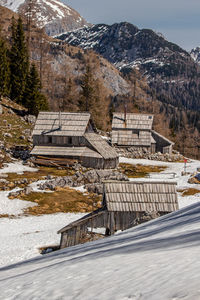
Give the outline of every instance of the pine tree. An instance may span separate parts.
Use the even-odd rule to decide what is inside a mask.
[[[11,82],[11,90],[10,95],[11,99],[17,102],[17,103],[24,104],[23,101],[23,96],[25,88],[26,82],[29,66],[29,61],[25,38],[22,21],[20,17],[16,25],[13,19],[12,24],[12,46],[10,52],[10,60]]]
[[[86,67],[86,71],[83,77],[81,87],[82,89],[80,95],[79,105],[79,109],[82,111],[86,111],[90,112],[93,120],[99,129],[103,128],[103,123],[107,120],[106,116],[108,112],[108,107],[106,107],[105,98],[102,94],[101,92],[103,89],[101,85],[98,80],[94,79],[90,66],[89,65]]]
[[[27,78],[26,83],[25,89],[23,97],[23,103],[25,103],[25,107],[28,108],[28,112],[31,114],[37,115],[41,110],[48,110],[48,103],[46,97],[41,92],[41,83],[38,74],[37,70],[34,64],[32,64],[30,70],[30,72]]]
[[[10,72],[9,68],[8,51],[4,40],[0,37],[0,98],[1,100],[1,96],[8,96],[9,94],[9,88]]]
[[[63,98],[61,110],[64,111],[76,111],[77,109],[77,105],[76,107],[77,102],[76,101],[77,97],[76,92],[76,87],[74,82],[70,77],[68,81],[65,85],[64,96]]]
[[[93,78],[90,66],[89,65],[86,67],[86,71],[83,77],[81,87],[82,88],[79,103],[79,107],[81,111],[90,111],[93,103],[94,97],[94,96]]]

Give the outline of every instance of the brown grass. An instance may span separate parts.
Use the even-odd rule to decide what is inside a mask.
[[[61,176],[70,176],[74,175],[75,171],[71,168],[64,169],[60,170],[56,168],[52,167],[39,167],[38,171],[34,172],[24,172],[23,174],[9,173],[8,172],[8,177],[5,179],[9,181],[21,180],[25,178],[32,181],[36,181],[42,179],[44,179],[47,175],[51,175],[56,177]]]
[[[17,218],[17,216],[13,215],[4,214],[0,214],[0,218],[11,218],[9,219]]]
[[[177,191],[180,192],[181,192],[183,197],[185,196],[189,196],[194,195],[200,193],[200,190],[199,189],[191,188],[187,188],[189,189],[179,190]]]
[[[154,166],[148,165],[150,166],[140,165],[141,164],[133,165],[124,163],[120,163],[122,164],[119,164],[120,171],[126,175],[130,178],[140,178],[145,177],[150,173],[156,172],[157,173],[164,171],[167,168],[164,166]]]
[[[101,203],[101,197],[94,194],[84,194],[80,192],[70,188],[59,188],[56,192],[43,193],[33,192],[28,195],[24,195],[19,197],[20,199],[33,202],[39,204],[36,206],[27,208],[25,211],[25,214],[34,215],[50,214],[62,212],[66,213],[71,212],[90,212],[99,207]]]
[[[41,167],[35,172],[25,172],[22,174],[10,173],[6,174],[8,175],[5,179],[10,182],[9,183],[6,187],[7,190],[10,190],[16,187],[16,186],[22,188],[26,187],[29,184],[36,181],[40,180],[45,179],[46,176],[49,175],[56,177],[63,176],[73,176],[75,172],[72,168],[69,168],[61,170],[51,167]],[[23,184],[17,183],[13,183],[15,182],[19,182],[23,180],[23,179],[27,179],[29,181],[28,182]],[[4,183],[0,183],[0,190],[2,190],[5,186],[5,184]]]

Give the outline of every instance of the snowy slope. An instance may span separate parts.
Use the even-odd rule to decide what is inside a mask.
[[[15,12],[18,12],[18,9],[20,5],[24,3],[25,0],[1,0],[0,3],[0,5],[4,6]]]
[[[24,216],[20,218],[14,218],[10,219],[6,218],[0,218],[0,243],[1,247],[0,252],[0,267],[11,264],[16,263],[23,260],[39,256],[39,248],[44,246],[48,246],[59,245],[60,239],[60,235],[57,234],[57,231],[65,224],[70,223],[82,217],[85,214],[77,213],[78,214],[70,213],[66,214],[64,213],[58,213],[58,214],[38,216]]]
[[[17,215],[23,213],[23,209],[30,205],[34,205],[34,203],[24,201],[16,199],[11,200],[7,197],[9,192],[0,191],[0,214],[7,214],[16,215],[15,219],[0,218],[0,267],[4,266],[22,261],[25,259],[39,256],[38,248],[42,246],[46,246],[58,244],[60,237],[56,232],[67,224],[81,217],[81,214],[62,214],[46,215],[38,217],[31,216],[21,217]],[[167,168],[162,174],[154,173],[150,174],[150,179],[139,179],[142,180],[172,180],[177,182],[178,189],[183,189],[191,187],[196,188],[200,190],[200,185],[194,185],[187,183],[189,176],[181,176],[181,171],[183,171],[184,165],[183,163],[169,163],[139,159],[129,159],[120,157],[120,162],[135,164],[154,165],[167,166]],[[17,174],[27,170],[30,171],[35,171],[36,169],[27,167],[17,162],[10,164],[4,169],[0,169],[0,173],[12,172],[15,169]],[[178,200],[180,209],[193,203],[200,202],[200,193],[193,196],[182,197],[180,192],[178,195]],[[191,173],[195,172],[198,166],[200,168],[200,161],[195,161],[193,160],[187,163],[187,170]],[[30,184],[34,190],[37,190],[37,183]],[[86,190],[78,188],[83,192]]]
[[[200,202],[176,212],[126,231],[118,235],[94,242],[77,246],[50,254],[44,257],[35,259],[1,269],[0,276],[0,299],[91,299],[115,299],[126,300],[130,299],[139,300],[176,300],[180,299],[189,300],[200,300],[200,294],[200,221]]]
[[[83,27],[85,25],[89,24],[81,17],[79,13],[70,7],[58,0],[36,0],[32,1],[26,0],[0,0],[0,5],[4,6],[15,12],[19,13],[22,15],[27,16],[28,12],[30,12],[31,19],[40,27],[45,27],[46,31],[49,35],[53,35]]]

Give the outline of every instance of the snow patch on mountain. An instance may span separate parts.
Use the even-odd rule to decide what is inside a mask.
[[[152,30],[148,29],[140,29],[129,23],[124,22],[111,25],[101,24],[85,27],[56,37],[73,46],[77,46],[83,49],[92,49],[101,55],[121,70],[123,68],[136,68],[141,65],[150,73],[151,69],[155,70],[159,69],[162,74],[160,70],[165,68],[165,65],[169,65],[172,56],[177,54],[186,59],[189,56],[188,53],[176,45],[167,41],[163,36],[159,35]]]
[[[19,12],[18,11],[19,6],[23,4],[26,1],[24,0],[14,0],[16,1],[10,0],[1,0],[0,3],[0,5],[4,6],[11,10],[15,12]]]
[[[57,0],[36,0],[32,1],[26,0],[19,0],[15,1],[11,0],[0,0],[0,5],[7,7],[13,11],[25,16],[29,13],[33,22],[35,22],[38,27],[45,27],[46,31],[48,35],[53,35],[83,27],[83,26],[88,24],[80,15],[80,14],[73,9],[61,2]]]
[[[190,53],[191,56],[194,61],[200,64],[200,47],[195,47],[197,48],[192,49]]]

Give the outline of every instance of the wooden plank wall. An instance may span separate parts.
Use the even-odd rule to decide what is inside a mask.
[[[61,249],[67,247],[73,246],[81,243],[81,240],[87,232],[87,227],[92,228],[92,230],[95,228],[105,228],[109,229],[111,235],[112,235],[118,230],[124,230],[133,227],[135,224],[136,219],[138,218],[140,214],[135,212],[111,212],[105,211],[99,215],[94,216],[88,220],[84,221],[80,224],[76,225],[62,233],[61,234],[61,238],[60,247]]]

